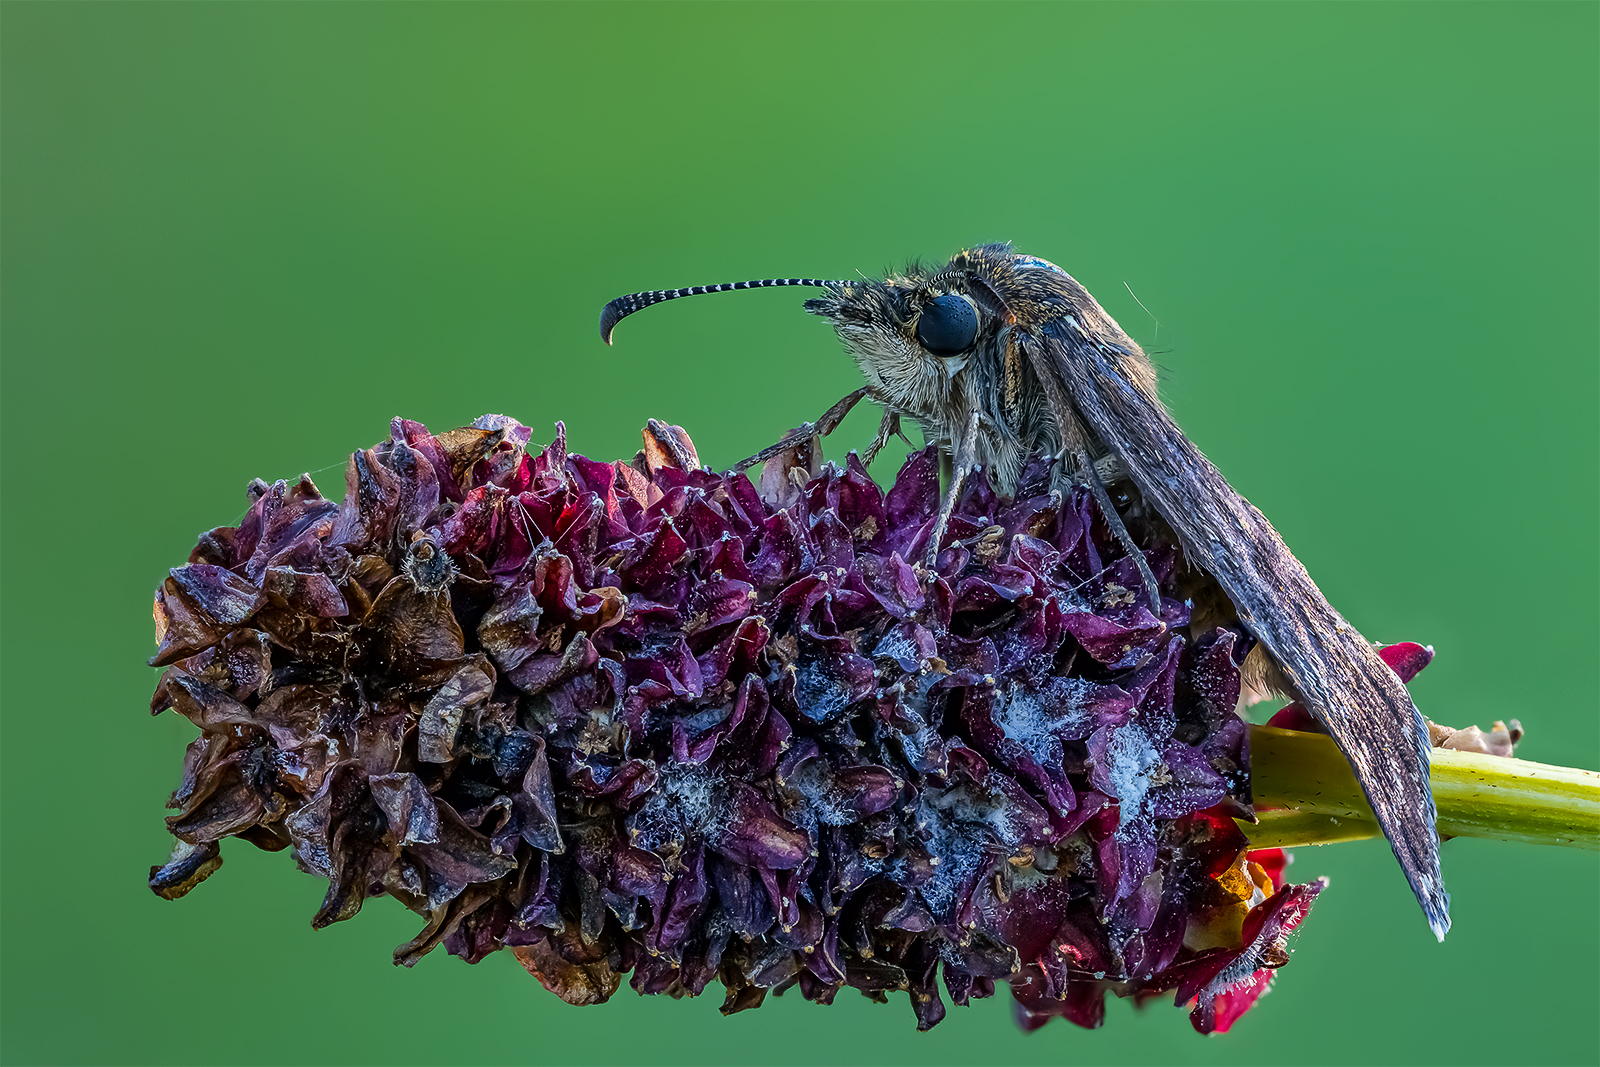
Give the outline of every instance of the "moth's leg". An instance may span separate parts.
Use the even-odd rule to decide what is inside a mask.
[[[891,437],[898,436],[910,443],[901,431],[899,413],[886,406],[878,433],[861,456],[863,465],[869,466]]]
[[[1133,539],[1111,501],[1102,481],[1097,465],[1090,460],[1086,452],[1078,452],[1077,459],[1080,475],[1088,486],[1113,533],[1131,559],[1135,562],[1149,599],[1152,613],[1159,617],[1161,613],[1161,600],[1157,582],[1142,550]]]
[[[793,447],[800,442],[830,434],[859,401],[869,394],[869,388],[864,387],[847,395],[831,407],[815,423],[807,423],[793,431],[777,442],[729,468],[733,472],[743,471]]]
[[[977,430],[982,416],[976,410],[971,416],[953,458],[950,483],[926,551],[925,566],[930,575],[935,572],[939,546],[954,510],[964,481],[975,467],[975,451]]]

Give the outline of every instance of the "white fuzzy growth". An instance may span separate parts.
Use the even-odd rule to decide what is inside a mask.
[[[935,916],[945,917],[953,905],[960,874],[983,859],[982,835],[951,816],[944,802],[948,794],[932,795],[924,793],[924,804],[919,805],[919,820],[924,824],[925,838],[924,845],[937,864],[932,877],[920,887],[920,893]]]
[[[884,635],[872,651],[873,658],[892,658],[896,660],[910,660],[914,662],[921,659],[921,655],[914,643],[904,632],[898,629],[893,629]]]
[[[1250,981],[1258,968],[1259,953],[1248,951],[1223,969],[1201,992],[1201,996],[1214,997],[1238,988]]]
[[[1080,678],[1054,678],[1046,689],[1035,691],[1012,685],[998,697],[992,718],[1007,738],[1019,744],[1033,757],[1042,757],[1053,738],[1078,736],[1088,721],[1093,683]]]
[[[635,845],[655,852],[669,843],[683,847],[690,839],[702,839],[718,826],[725,813],[720,779],[700,765],[691,763],[672,763],[661,768],[659,780],[648,801],[630,820]]]
[[[848,688],[838,679],[829,674],[818,660],[803,660],[796,670],[795,699],[802,711],[815,722],[825,722],[837,715],[851,702]]]
[[[944,813],[944,821],[972,823],[988,826],[1002,843],[1008,846],[1015,846],[1021,842],[1026,832],[1026,823],[999,793],[987,796],[974,793],[966,784],[940,791],[931,790],[924,793],[924,807],[926,811]]]
[[[982,795],[963,784],[949,789],[924,791],[917,815],[925,833],[924,845],[938,862],[933,877],[919,889],[931,910],[937,915],[945,915],[954,904],[954,893],[963,876],[977,867],[994,863],[999,856],[1012,850],[1022,841],[1026,831],[1025,822],[1000,794]]]
[[[1103,758],[1103,769],[1111,791],[1120,802],[1120,827],[1125,827],[1139,816],[1151,786],[1153,773],[1162,764],[1161,756],[1144,731],[1135,724],[1130,724],[1114,731]]]
[[[857,821],[857,815],[849,805],[850,795],[838,785],[836,778],[823,758],[813,758],[803,762],[795,775],[784,783],[784,788],[797,799],[794,812],[804,821],[806,815],[816,823],[836,826],[847,825]]]

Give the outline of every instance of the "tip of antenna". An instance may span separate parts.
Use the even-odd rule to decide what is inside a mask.
[[[617,323],[626,313],[617,307],[617,301],[613,301],[604,307],[600,316],[599,329],[602,341],[608,346],[612,345],[612,334]]]

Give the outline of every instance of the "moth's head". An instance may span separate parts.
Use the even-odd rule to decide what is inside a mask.
[[[952,379],[972,356],[996,342],[1002,330],[1017,319],[1008,299],[1018,260],[1027,260],[1027,266],[1048,264],[1013,254],[1007,245],[991,245],[960,252],[942,267],[928,267],[917,263],[884,279],[844,283],[830,288],[828,295],[805,302],[806,311],[828,319],[854,357],[870,375],[873,367],[893,366],[906,375],[921,365],[940,368]]]
[[[914,267],[906,272],[877,280],[849,283],[830,290],[826,296],[805,301],[805,311],[827,319],[863,369],[886,364],[912,369],[921,361],[940,367],[951,377],[974,351],[985,334],[992,333],[996,318],[975,299],[961,277],[936,279],[933,273]]]

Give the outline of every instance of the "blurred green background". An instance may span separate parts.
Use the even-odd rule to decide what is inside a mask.
[[[1293,874],[1332,876],[1274,992],[1227,1037],[1199,1038],[1179,1010],[1113,1004],[1104,1030],[1016,1031],[1003,995],[917,1035],[909,1008],[844,996],[829,1010],[788,997],[724,1021],[717,996],[565,1007],[504,956],[471,968],[439,951],[408,972],[388,960],[420,922],[386,899],[319,935],[308,928],[324,884],[236,841],[220,874],[176,905],[153,897],[143,878],[168,852],[162,810],[192,728],[174,716],[149,719],[150,592],[205,528],[238,520],[248,479],[311,472],[336,495],[347,452],[377,440],[400,412],[441,429],[503,410],[595,457],[631,456],[651,415],[687,425],[709,464],[727,464],[822,410],[857,381],[831,333],[787,289],[686,301],[628,321],[609,350],[595,336],[599,306],[624,291],[778,275],[840,277],[997,238],[1063,264],[1157,355],[1178,421],[1276,524],[1336,604],[1373,639],[1430,641],[1440,656],[1413,688],[1425,713],[1454,726],[1521,717],[1529,759],[1593,767],[1598,763],[1597,250],[1600,7],[1593,5],[664,6],[3,4],[3,115],[3,1045],[6,1062],[233,1063],[1392,1063],[1574,1062],[1600,1060],[1600,884],[1594,853],[1458,839],[1444,847],[1456,931],[1435,945],[1383,843],[1301,851]],[[877,416],[864,408],[834,438],[834,454],[867,442]]]

